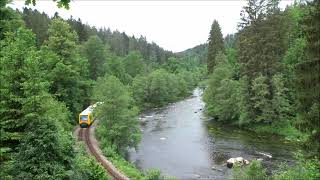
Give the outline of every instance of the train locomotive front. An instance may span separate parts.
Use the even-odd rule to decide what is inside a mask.
[[[93,110],[95,106],[96,105],[92,105],[90,106],[79,114],[79,124],[81,128],[86,128],[90,126],[94,121]]]

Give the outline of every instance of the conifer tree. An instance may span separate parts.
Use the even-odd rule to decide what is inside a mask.
[[[216,55],[217,57],[218,52],[222,51],[223,53],[224,49],[224,45],[223,38],[221,31],[220,25],[219,25],[218,21],[214,20],[213,24],[212,24],[208,41],[208,48],[207,61],[207,65],[208,73],[212,73],[213,70],[215,65],[217,64],[215,61]]]
[[[25,80],[24,76],[25,76],[24,67],[27,56],[35,50],[35,38],[31,31],[21,27],[15,32],[8,32],[5,38],[0,43],[0,65],[1,69],[0,74],[1,83],[0,90],[1,97],[0,112],[0,122],[1,134],[0,138],[1,144],[1,157],[0,162],[11,158],[11,152],[14,151],[25,131],[25,128],[28,122],[24,117],[24,113],[22,109],[23,105],[23,101],[26,96],[24,92],[23,84]]]
[[[1,140],[1,162],[0,167],[5,170],[1,172],[0,176],[9,178],[8,173],[18,179],[24,178],[31,179],[53,179],[66,177],[68,170],[71,170],[73,153],[71,136],[65,131],[68,127],[67,122],[70,117],[67,108],[60,108],[64,106],[54,100],[48,92],[49,84],[49,80],[46,75],[47,70],[42,72],[43,64],[41,53],[35,49],[35,37],[32,32],[21,27],[14,33],[7,33],[5,38],[1,43],[1,67],[2,67],[0,76],[3,81],[1,88]],[[6,161],[13,160],[11,164]]]
[[[104,65],[106,63],[107,59],[107,54],[106,47],[98,36],[91,36],[88,41],[84,43],[83,48],[83,55],[88,59],[89,69],[89,75],[92,80],[96,80],[98,76],[99,77],[103,76],[105,72]]]
[[[206,102],[207,106],[207,112],[212,116],[216,118],[220,121],[230,121],[235,120],[238,116],[237,97],[238,82],[233,80],[232,78],[234,75],[234,69],[230,63],[227,60],[226,56],[220,51],[216,58],[217,64],[213,72],[210,76],[209,85],[207,89],[205,90],[203,98],[204,102]]]
[[[285,79],[283,75],[281,74],[277,74],[272,77],[272,81],[273,93],[274,93],[272,101],[272,106],[273,110],[277,116],[276,115],[277,121],[285,121],[289,120],[289,117],[292,112],[293,107],[291,106],[289,98],[289,90],[286,86],[285,83]]]
[[[253,120],[257,117],[256,122],[270,122],[274,120],[274,113],[271,109],[271,102],[274,96],[272,84],[272,77],[280,71],[280,64],[285,51],[284,46],[285,29],[283,29],[283,17],[278,7],[278,0],[273,1],[257,0],[248,0],[248,4],[243,8],[241,21],[239,24],[240,29],[237,41],[237,60],[240,65],[240,76],[247,76],[248,84],[247,90],[249,95],[245,101],[249,103],[247,109],[254,109],[253,113],[243,113],[249,115],[253,116],[247,118]]]
[[[10,0],[1,0],[0,3],[0,40],[3,40],[5,37],[5,32],[13,32],[23,25],[23,22],[21,18],[18,13],[17,13],[12,9],[8,7],[6,7]]]
[[[49,27],[48,34],[49,36],[46,42],[46,48],[56,54],[57,58],[55,62],[51,62],[47,68],[48,69],[52,69],[49,75],[52,84],[50,88],[50,92],[56,96],[59,100],[65,102],[70,111],[75,114],[81,110],[85,103],[88,98],[88,88],[91,82],[88,79],[88,64],[87,60],[81,57],[79,53],[77,44],[78,38],[76,34],[70,27],[66,22],[59,18],[54,18]]]
[[[38,46],[39,48],[48,37],[48,27],[50,20],[50,18],[44,13],[40,13],[40,12],[36,10],[32,10],[31,8],[24,8],[23,11],[23,19],[25,23],[26,27],[32,29],[33,32],[36,36],[37,47]]]
[[[267,82],[267,77],[266,77],[262,75],[258,75],[252,82],[252,86],[251,88],[252,92],[251,96],[251,100],[253,104],[254,112],[254,116],[255,114],[253,121],[256,122],[272,122],[274,119],[274,113],[272,109],[272,104],[270,98],[270,93],[269,88]]]
[[[307,12],[303,20],[300,24],[306,38],[306,56],[304,60],[296,65],[296,74],[297,80],[296,87],[298,99],[298,110],[300,114],[304,120],[303,124],[305,131],[311,133],[310,139],[313,144],[314,142],[313,147],[320,153],[320,145],[319,141],[320,137],[320,120],[319,122],[320,114],[319,112],[320,108],[320,95],[319,91],[320,87],[320,45],[320,40],[319,36],[320,32],[320,0],[315,0],[307,4]]]

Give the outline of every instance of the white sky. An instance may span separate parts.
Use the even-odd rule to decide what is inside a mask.
[[[69,10],[58,8],[54,2],[50,0],[44,1],[37,0],[37,5],[29,7],[52,16],[57,11],[61,17],[67,19],[72,15],[75,19],[80,18],[83,22],[98,28],[103,27],[126,32],[127,35],[135,35],[135,37],[145,36],[149,42],[154,42],[165,49],[175,52],[179,52],[203,43],[207,41],[211,25],[214,19],[218,20],[221,27],[223,35],[233,33],[237,31],[237,22],[239,22],[241,8],[246,4],[243,0],[237,0],[217,1],[218,0],[207,1],[131,1],[72,1]],[[24,1],[20,0],[11,3],[10,7],[20,9],[24,6]],[[294,1],[289,0],[281,1],[280,7],[283,8]]]

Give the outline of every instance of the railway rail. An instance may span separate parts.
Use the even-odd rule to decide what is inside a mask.
[[[85,142],[87,151],[92,155],[95,157],[95,158],[105,169],[114,180],[129,180],[129,178],[124,175],[115,168],[110,161],[107,160],[102,154],[100,150],[94,141],[93,134],[90,134],[94,131],[94,127],[92,126],[89,128],[79,128],[78,133],[79,140],[81,140]]]

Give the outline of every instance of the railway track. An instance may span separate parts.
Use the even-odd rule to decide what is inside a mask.
[[[129,180],[129,178],[124,175],[115,168],[110,161],[107,160],[101,153],[98,149],[98,148],[92,141],[92,136],[90,136],[90,134],[93,129],[91,128],[81,128],[80,127],[78,135],[80,141],[81,140],[85,142],[87,150],[90,154],[94,156],[96,160],[100,163],[114,180]]]

